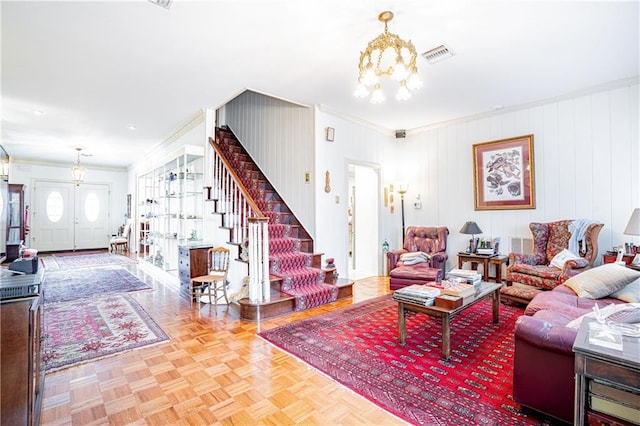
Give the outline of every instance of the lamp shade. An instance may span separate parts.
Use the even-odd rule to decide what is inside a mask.
[[[636,208],[633,212],[625,229],[623,233],[627,235],[640,235],[640,208]]]
[[[476,222],[471,221],[467,221],[460,230],[459,232],[463,234],[468,234],[473,235],[482,233],[482,231],[479,227]]]

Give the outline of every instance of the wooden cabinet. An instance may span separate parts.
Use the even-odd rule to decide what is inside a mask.
[[[150,252],[150,242],[151,240],[149,222],[147,221],[141,221],[139,229],[139,239],[138,237],[139,244],[139,248],[138,252],[140,256],[148,256]]]
[[[24,195],[24,185],[20,184],[8,184],[8,205],[7,228],[7,256],[6,261],[10,262],[19,257],[20,244],[25,240],[25,225],[24,220],[25,216]]]
[[[623,425],[640,424],[640,340],[636,337],[622,336],[622,350],[596,344],[590,340],[590,335],[600,333],[590,329],[589,324],[595,321],[586,319],[582,324],[574,343],[576,384],[574,425],[578,426],[596,424]],[[601,337],[609,345],[608,336]]]
[[[214,246],[211,245],[201,244],[199,245],[181,245],[178,247],[179,257],[179,277],[181,286],[189,286],[192,278],[197,276],[206,275],[207,273],[207,251]]]
[[[4,298],[21,287],[13,287],[11,283],[13,277],[1,278],[0,287],[4,300],[0,301],[0,360],[0,425],[38,425],[39,421],[44,381],[44,371],[41,367],[42,351],[41,342],[42,308],[40,295],[32,293],[39,291],[40,276],[32,275],[15,276],[15,281],[20,285],[30,280],[25,297],[9,298]]]

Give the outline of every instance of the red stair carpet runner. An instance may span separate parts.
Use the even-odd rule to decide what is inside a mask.
[[[231,131],[223,128],[216,128],[216,142],[256,204],[269,219],[268,229],[269,233],[270,274],[281,279],[279,291],[295,298],[294,306],[296,311],[307,309],[336,301],[338,294],[338,287],[324,283],[325,273],[320,269],[312,267],[313,254],[302,251],[303,242],[298,235],[301,226],[297,220]]]

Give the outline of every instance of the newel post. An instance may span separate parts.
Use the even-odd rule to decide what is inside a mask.
[[[249,226],[249,298],[252,303],[266,302],[270,301],[269,260],[269,249],[268,218],[264,217],[253,218],[248,218]]]

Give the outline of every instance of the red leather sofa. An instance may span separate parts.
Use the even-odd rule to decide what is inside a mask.
[[[528,305],[523,316],[518,319],[515,326],[515,344],[513,386],[514,401],[522,405],[571,423],[574,416],[574,354],[572,349],[578,330],[566,326],[570,321],[590,312],[596,303],[601,307],[625,302],[612,298],[590,299],[577,296],[575,292],[564,285],[560,285],[552,290],[538,293]]]

